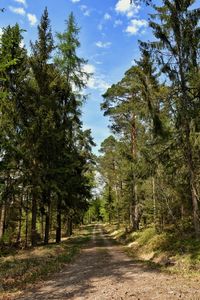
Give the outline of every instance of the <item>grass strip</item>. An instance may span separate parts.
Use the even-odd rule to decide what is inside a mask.
[[[47,279],[50,274],[57,272],[62,269],[65,264],[71,262],[75,255],[79,253],[80,249],[91,237],[92,227],[87,226],[76,232],[74,236],[65,240],[58,245],[56,244],[52,244],[44,246],[40,246],[30,249],[24,250],[20,250],[11,255],[1,256],[0,259],[0,298],[1,298],[8,293],[17,291],[25,288],[27,284],[31,284],[41,280]]]
[[[124,248],[127,254],[132,257],[135,261],[142,262],[151,268],[161,270],[159,271],[176,274],[183,276],[200,276],[200,240],[196,240],[193,236],[184,234],[181,237],[176,231],[172,232],[165,232],[157,233],[153,227],[146,228],[142,230],[134,232],[127,232],[124,227],[119,228],[115,225],[110,225],[106,224],[105,228],[112,238],[125,246]]]

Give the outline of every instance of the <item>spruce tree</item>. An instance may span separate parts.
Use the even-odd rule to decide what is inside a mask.
[[[1,155],[0,169],[1,169],[2,195],[3,204],[2,205],[2,212],[0,234],[1,239],[6,222],[5,217],[6,209],[15,193],[14,185],[19,184],[17,178],[21,177],[20,167],[21,159],[22,159],[21,150],[20,139],[22,127],[22,116],[26,77],[28,72],[26,51],[21,44],[23,39],[22,35],[23,29],[22,31],[17,23],[14,27],[9,26],[3,29],[0,45],[0,62],[1,60],[0,73],[1,86],[0,97],[0,110],[1,114],[0,125],[1,130],[0,141],[1,145],[0,149]]]
[[[80,118],[81,114],[81,108],[84,98],[80,93],[80,92],[85,86],[88,75],[83,71],[83,67],[86,62],[84,59],[77,56],[77,49],[81,46],[78,37],[79,29],[76,24],[73,14],[71,12],[66,23],[66,28],[64,33],[57,33],[58,42],[57,49],[58,49],[55,61],[60,77],[60,113],[61,111],[58,127],[60,140],[57,154],[59,158],[58,168],[62,168],[62,179],[60,176],[59,185],[59,191],[57,198],[57,218],[56,241],[59,243],[61,239],[61,219],[62,207],[66,207],[69,212],[69,207],[75,207],[72,201],[78,201],[79,188],[84,184],[78,181],[81,180],[82,169],[84,165],[82,158],[77,147],[79,143],[79,138],[82,131]],[[66,189],[62,192],[63,183]]]
[[[27,138],[28,143],[33,144],[33,147],[30,156],[29,164],[32,189],[32,245],[36,245],[36,238],[37,234],[36,229],[37,211],[40,205],[42,214],[45,214],[46,218],[45,238],[44,236],[45,243],[48,243],[49,235],[49,219],[51,200],[51,184],[52,180],[50,175],[54,152],[55,146],[52,144],[55,143],[54,128],[55,123],[54,116],[55,101],[52,87],[54,79],[54,71],[52,63],[50,61],[54,45],[47,8],[45,9],[38,27],[38,40],[33,44],[31,44],[32,52],[30,60],[33,81],[31,83],[32,95],[30,92],[31,121],[28,129],[29,135]],[[39,198],[41,201],[38,203]]]

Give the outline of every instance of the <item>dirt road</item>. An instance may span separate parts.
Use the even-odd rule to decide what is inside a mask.
[[[19,299],[41,300],[48,299],[52,299],[101,300],[121,300],[127,299],[148,300],[155,299],[162,300],[169,299],[200,300],[200,282],[197,278],[192,280],[170,275],[171,276],[152,269],[141,263],[135,262],[124,253],[122,246],[116,244],[102,231],[102,227],[99,225],[94,227],[92,240],[85,247],[73,263],[69,264],[59,273],[54,275],[51,279],[41,284],[37,285],[31,290],[27,291]]]

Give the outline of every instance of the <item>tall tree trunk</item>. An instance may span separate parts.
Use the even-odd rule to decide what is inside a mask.
[[[57,219],[56,234],[56,243],[60,243],[61,241],[61,198],[62,197],[58,196],[57,201]]]
[[[37,202],[35,193],[32,193],[32,213],[31,230],[31,244],[33,247],[37,245],[37,231],[36,227],[37,217]]]
[[[109,224],[111,224],[112,218],[112,211],[111,213],[112,209],[111,206],[112,208],[112,195],[111,191],[112,191],[111,187],[111,183],[109,183],[108,190],[108,197],[109,211],[108,212]]]
[[[51,205],[50,200],[49,198],[48,203],[47,210],[45,216],[45,233],[44,240],[44,244],[48,244],[49,240],[50,226],[50,217]]]
[[[6,204],[4,201],[1,208],[0,223],[0,240],[2,239],[5,229],[5,224],[6,208]]]
[[[44,244],[48,244],[49,240],[50,226],[50,221],[51,205],[51,195],[50,191],[48,191],[44,193],[43,197],[44,197],[43,201],[45,202],[43,203],[47,203],[47,210],[45,212],[45,229]]]
[[[138,230],[139,228],[140,215],[139,210],[139,205],[137,195],[137,191],[136,178],[134,174],[133,173],[132,182],[131,195],[130,212],[130,223],[132,230]]]
[[[130,206],[130,220],[131,226],[133,230],[138,230],[139,228],[139,215],[138,206],[137,189],[136,178],[133,168],[132,171],[132,200]],[[137,154],[137,138],[136,125],[135,114],[133,114],[131,124],[131,149],[133,161],[136,160]]]
[[[19,217],[18,232],[16,242],[16,243],[20,243],[21,239],[21,235],[22,223],[22,210],[23,196],[24,196],[22,192],[22,194],[20,203],[19,212]]]
[[[136,178],[135,179],[134,194],[135,201],[134,212],[134,228],[135,230],[139,230],[140,216],[141,215],[140,212],[139,208],[138,195],[137,189]]]
[[[26,197],[26,201],[25,216],[25,246],[27,249],[28,245],[28,231],[29,215],[29,194],[27,193]]]
[[[156,200],[155,185],[155,178],[153,175],[152,180],[152,195],[153,205],[153,209],[154,225],[156,229],[157,226],[157,219],[156,204]]]
[[[117,207],[117,225],[119,228],[120,222],[120,216],[119,201],[119,196],[117,184],[115,186],[116,203]]]

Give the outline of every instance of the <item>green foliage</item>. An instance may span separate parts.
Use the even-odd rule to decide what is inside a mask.
[[[194,230],[198,238],[200,233],[199,212],[199,138],[199,109],[199,28],[200,10],[191,8],[194,1],[163,1],[160,6],[152,5],[154,13],[150,15],[149,24],[153,31],[154,41],[145,42],[139,41],[141,56],[118,83],[114,84],[104,93],[101,107],[105,115],[110,117],[112,131],[114,136],[109,137],[103,142],[98,163],[98,169],[105,184],[102,196],[109,218],[105,214],[104,219],[118,224],[125,223],[126,227],[135,230],[154,224],[155,230],[160,233],[164,231],[175,231],[180,235],[184,232],[192,235]]]
[[[102,201],[100,199],[96,198],[97,199],[92,199],[89,204],[89,207],[87,211],[84,216],[84,222],[89,224],[93,222],[100,222],[102,219]]]
[[[94,144],[91,135],[91,130],[82,130],[81,113],[82,102],[86,99],[82,95],[82,90],[85,86],[85,81],[89,76],[82,70],[86,61],[77,55],[77,48],[81,46],[78,37],[79,30],[76,24],[73,14],[69,15],[64,33],[57,34],[57,46],[54,42],[47,8],[45,8],[38,29],[38,39],[31,45],[32,55],[28,56],[25,47],[22,47],[22,31],[18,24],[4,28],[0,46],[0,76],[2,85],[1,92],[0,115],[1,113],[0,124],[1,131],[0,140],[0,152],[1,156],[0,167],[1,190],[0,209],[0,238],[4,244],[12,243],[29,245],[30,241],[33,246],[42,241],[47,244],[52,235],[51,231],[56,229],[56,241],[60,242],[64,227],[70,228],[70,235],[74,225],[81,223],[91,195],[93,172],[93,159],[91,149]],[[57,53],[53,52],[57,48]]]

